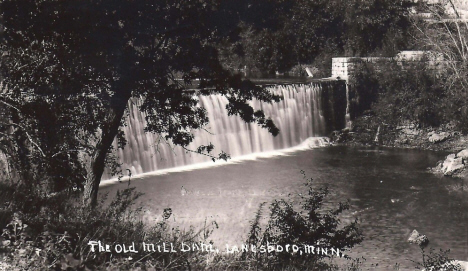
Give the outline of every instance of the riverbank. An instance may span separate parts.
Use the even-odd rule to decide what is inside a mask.
[[[416,123],[407,122],[402,125],[394,127],[390,127],[384,124],[377,125],[373,120],[371,116],[363,116],[356,121],[351,128],[346,128],[339,131],[334,131],[331,136],[331,141],[337,144],[368,146],[381,146],[399,148],[407,148],[425,150],[430,150],[447,153],[445,159],[440,161],[431,167],[431,171],[435,173],[459,178],[468,179],[468,135],[465,135],[455,129],[455,125],[449,124],[444,124],[437,128],[431,127],[421,127]]]
[[[451,124],[444,124],[437,127],[421,127],[416,123],[407,122],[402,125],[393,127],[379,123],[376,120],[371,114],[357,119],[350,128],[346,128],[339,131],[334,131],[330,137],[332,143],[350,146],[382,146],[394,148],[402,148],[424,150],[430,150],[446,154],[444,159],[440,160],[429,168],[434,175],[445,176],[444,180],[448,181],[444,187],[455,202],[465,197],[468,191],[463,182],[468,179],[468,135],[456,130],[455,125]],[[452,270],[468,270],[468,262],[462,261],[464,257],[454,256],[459,259],[447,262],[444,262],[451,258],[447,257],[442,261],[444,268],[447,264],[455,268]],[[465,216],[465,210],[458,210],[455,220]],[[462,181],[455,184],[449,181],[454,181],[458,179]],[[449,207],[446,211],[453,212]]]

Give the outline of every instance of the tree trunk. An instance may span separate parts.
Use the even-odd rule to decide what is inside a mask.
[[[118,132],[120,124],[129,100],[131,96],[131,92],[128,88],[116,93],[111,100],[110,110],[107,124],[102,129],[101,137],[96,145],[96,149],[91,157],[91,163],[89,167],[83,193],[83,204],[92,208],[96,207],[97,201],[98,191],[102,175],[104,171],[106,157]]]

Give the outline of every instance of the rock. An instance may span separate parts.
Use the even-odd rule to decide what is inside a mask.
[[[439,133],[433,132],[431,132],[427,135],[429,136],[428,140],[433,143],[437,143],[442,142],[451,137],[450,133],[444,132]]]
[[[446,175],[452,175],[455,171],[463,169],[465,166],[463,163],[463,159],[461,158],[456,158],[454,154],[450,154],[443,163],[441,169],[445,176]]]
[[[436,264],[427,268],[429,269],[423,269],[423,271],[464,271],[468,270],[468,262],[464,261],[454,260],[453,260],[443,263],[439,263],[441,262],[433,263]],[[434,269],[437,268],[439,269]]]
[[[407,135],[411,135],[416,136],[414,135],[419,135],[420,131],[421,130],[409,128],[403,128],[402,130],[401,128],[401,132]]]
[[[416,129],[417,127],[418,126],[414,123],[407,121],[403,123],[403,124],[396,127],[397,130],[408,129]]]
[[[455,260],[453,262],[454,265],[459,265],[462,271],[463,270],[468,270],[468,263],[467,261],[463,261]]]
[[[341,143],[347,141],[349,138],[350,133],[351,133],[349,128],[343,128],[345,129],[333,131],[331,135],[330,136],[330,140],[333,142]]]
[[[452,131],[456,129],[457,126],[455,122],[453,121],[449,121],[451,122],[442,125],[442,128],[443,126],[444,130],[448,130]]]
[[[457,153],[456,157],[463,158],[461,159],[468,160],[468,148],[466,149],[465,149],[461,151],[458,153]]]
[[[14,267],[9,264],[5,262],[0,261],[0,271],[15,270]]]
[[[427,246],[429,242],[429,240],[426,235],[421,235],[417,230],[413,230],[407,241],[410,243],[418,244],[421,248],[423,248]]]
[[[405,144],[409,144],[409,142],[410,142],[408,138],[400,138],[395,140],[395,144],[399,144],[401,145]]]
[[[419,135],[421,131],[416,124],[409,122],[405,122],[401,125],[396,127],[396,130],[399,130],[401,134],[408,136],[415,136]]]

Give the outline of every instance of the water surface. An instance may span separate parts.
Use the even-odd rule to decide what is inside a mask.
[[[219,229],[215,230],[211,238],[218,245],[241,243],[245,239],[249,224],[261,202],[270,202],[275,199],[291,197],[297,199],[297,194],[307,192],[300,171],[304,170],[307,176],[314,178],[314,183],[317,187],[327,185],[331,192],[327,203],[336,206],[336,202],[349,200],[352,209],[342,217],[343,222],[349,222],[358,217],[365,240],[351,251],[351,256],[367,258],[365,264],[366,269],[391,270],[397,262],[400,266],[400,270],[414,270],[415,265],[412,260],[417,261],[421,260],[419,247],[409,244],[405,241],[414,229],[428,236],[431,246],[437,249],[451,249],[450,256],[462,260],[468,260],[468,220],[466,214],[467,196],[452,187],[462,187],[462,181],[435,175],[428,172],[427,167],[435,165],[437,161],[443,158],[444,154],[427,151],[378,148],[364,148],[336,146],[300,151],[281,156],[251,160],[223,166],[184,172],[178,172],[132,180],[131,185],[146,194],[139,201],[147,208],[146,217],[151,221],[161,220],[162,209],[169,207],[173,209],[172,223],[183,228],[190,225],[199,226],[214,220],[218,223]],[[102,188],[102,191],[114,191],[119,188],[127,187],[127,182]]]

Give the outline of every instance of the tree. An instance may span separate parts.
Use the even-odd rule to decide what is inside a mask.
[[[364,1],[346,1],[344,9],[345,11],[344,19],[346,27],[344,34],[345,46],[345,51],[347,56],[368,56],[373,53],[380,53],[389,56],[394,56],[398,50],[406,49],[409,36],[409,31],[411,27],[411,23],[409,14],[410,8],[414,5],[413,1],[403,0],[399,1],[379,0],[368,0]],[[386,53],[383,49],[387,49]]]
[[[268,102],[280,98],[263,89],[230,74],[221,67],[214,44],[222,38],[232,34],[232,24],[222,19],[235,17],[216,0],[179,1],[169,0],[150,1],[102,0],[64,1],[42,0],[5,0],[0,3],[0,9],[3,27],[0,46],[3,55],[0,64],[3,86],[0,101],[4,113],[3,138],[14,151],[17,170],[23,165],[29,166],[20,171],[22,180],[31,182],[46,174],[53,184],[61,183],[70,176],[77,187],[83,188],[83,203],[95,207],[101,177],[114,140],[118,135],[130,99],[142,99],[140,110],[147,114],[147,131],[160,134],[164,138],[185,147],[193,140],[191,130],[202,128],[208,121],[205,109],[197,107],[197,100],[193,93],[185,89],[198,79],[200,95],[221,94],[229,100],[228,113],[238,115],[246,122],[255,122],[276,135],[279,131],[261,111],[255,111],[247,102],[253,98]],[[199,147],[198,152],[208,152],[213,148],[209,145]],[[120,147],[125,143],[120,136]]]
[[[446,98],[444,102],[447,105],[444,111],[448,117],[447,121],[453,121],[457,122],[459,128],[464,132],[468,132],[468,43],[468,23],[463,20],[459,20],[459,15],[452,1],[448,0],[443,2],[445,5],[424,5],[420,6],[421,10],[431,14],[432,18],[428,20],[415,20],[413,23],[419,34],[420,46],[426,50],[432,69],[436,71],[438,77],[437,83],[446,93]],[[446,13],[450,13],[452,11],[456,18],[448,18]]]
[[[350,106],[353,113],[351,117],[354,118],[364,115],[365,111],[372,110],[373,119],[376,126],[383,125],[384,129],[388,129],[392,130],[406,122],[417,123],[423,127],[432,126],[436,126],[444,121],[442,112],[446,111],[446,99],[444,90],[437,83],[437,78],[428,64],[428,61],[419,61],[400,63],[396,61],[384,60],[374,63],[355,63],[355,71],[349,79],[350,93]]]
[[[407,49],[411,26],[409,11],[414,4],[407,0],[398,1],[384,0],[334,0],[330,1],[320,0],[308,0],[286,1],[268,1],[268,6],[261,0],[259,5],[252,4],[246,10],[256,12],[257,20],[254,24],[259,27],[250,27],[251,16],[242,16],[241,21],[246,23],[239,26],[241,40],[237,40],[236,46],[227,51],[238,53],[240,57],[226,60],[237,64],[225,66],[237,67],[246,65],[263,73],[271,73],[277,71],[287,71],[297,64],[315,64],[324,58],[327,63],[331,62],[331,58],[338,55],[355,56],[384,55],[393,56],[400,50]],[[272,26],[264,30],[268,23]],[[258,6],[265,6],[269,8],[262,8]],[[272,14],[275,20],[271,19]]]

